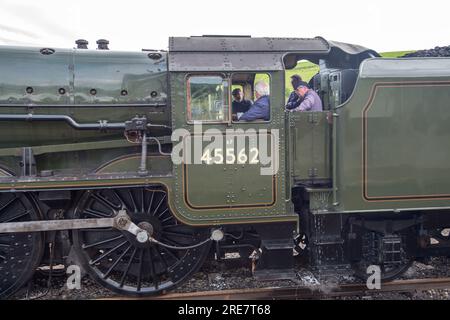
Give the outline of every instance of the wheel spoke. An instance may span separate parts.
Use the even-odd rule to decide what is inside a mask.
[[[90,244],[87,245],[83,244],[82,248],[85,249],[86,249],[97,246],[103,244],[115,241],[116,240],[120,239],[124,237],[125,236],[121,234],[121,235],[111,238],[104,240],[103,240]]]
[[[26,233],[22,233],[0,234],[0,299],[4,299],[9,297],[26,284],[32,276],[40,263],[44,250],[44,232]],[[32,200],[32,195],[27,193],[2,193],[0,196],[0,223],[6,223],[19,221],[24,222],[35,221],[39,220],[39,214]],[[20,260],[22,267],[17,264]]]
[[[154,260],[152,256],[152,247],[149,247],[148,250],[150,261],[150,271],[153,282],[154,286],[155,284],[155,289],[158,289],[158,278],[156,274],[155,269]]]
[[[148,295],[154,294],[174,288],[196,271],[209,252],[209,246],[205,246],[195,250],[177,250],[165,248],[156,244],[146,243],[138,243],[135,238],[111,228],[83,229],[73,231],[73,238],[76,243],[74,247],[85,269],[95,280],[121,294]],[[85,193],[79,201],[76,211],[75,216],[91,218],[112,216],[114,208],[123,207],[134,224],[143,226],[148,223],[153,229],[154,233],[161,242],[174,246],[183,246],[195,244],[200,239],[207,236],[206,232],[198,233],[195,228],[183,225],[176,220],[167,204],[168,196],[163,189],[130,187],[130,188],[96,190]]]
[[[154,216],[158,211],[160,207],[164,201],[166,197],[166,194],[164,194],[162,199],[161,199],[153,213]]]
[[[92,260],[88,263],[91,265],[93,265],[100,261],[114,252],[121,247],[127,243],[129,242],[125,241],[115,247],[100,255],[99,257],[92,261]]]
[[[166,209],[159,214],[158,213],[158,218],[161,218],[165,213],[169,212],[169,208],[167,207]]]
[[[132,245],[129,245],[124,251],[116,260],[111,266],[108,270],[103,276],[103,279],[107,279],[112,271],[121,260],[128,252],[131,249]]]
[[[126,277],[129,271],[132,264],[132,263],[137,251],[137,248],[134,248],[134,250],[130,257],[129,261],[122,275],[120,283],[120,287],[124,287],[123,286],[125,282]]]
[[[128,189],[128,193],[130,197],[132,204],[134,208],[134,212],[137,213],[138,211],[138,209],[134,198],[132,193],[131,189]]]
[[[19,198],[15,196],[11,199],[5,204],[0,207],[0,212],[1,212],[11,205],[13,203]]]
[[[156,191],[151,190],[152,193],[150,203],[147,210],[147,214],[151,214],[151,210],[153,203],[155,192]]]
[[[163,263],[166,270],[170,267],[169,266],[166,259],[165,258],[159,251],[157,248],[153,248],[156,253]]]
[[[162,224],[173,219],[174,219],[172,215],[170,215],[170,216],[162,220],[161,221]]]
[[[175,224],[174,225],[170,225],[162,226],[163,229],[168,229],[176,227],[179,227],[179,225]]]
[[[145,212],[145,199],[144,188],[141,188],[141,212]]]
[[[6,223],[14,221],[19,219],[27,215],[31,212],[30,210],[26,210],[26,211],[20,213],[6,220],[1,221],[1,223]]]
[[[109,217],[112,215],[110,214],[96,210],[89,208],[87,208],[82,212],[83,214],[97,218],[102,218]]]
[[[99,194],[93,192],[92,197],[102,203],[106,206],[114,210],[118,210],[121,209],[121,206],[113,203],[109,200],[105,198]]]
[[[138,272],[137,287],[137,291],[139,291],[141,290],[142,276],[143,258],[144,256],[144,250],[142,249],[141,248],[140,252],[138,268]]]
[[[129,209],[126,203],[118,191],[114,189],[113,192],[114,194],[121,203],[121,210],[122,208],[127,210],[128,212],[129,210]]]
[[[170,250],[170,249],[160,246],[160,248],[169,254],[172,258],[176,260],[176,262],[180,262],[181,260],[171,251]]]

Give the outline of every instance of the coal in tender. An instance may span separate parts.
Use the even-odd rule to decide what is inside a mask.
[[[450,57],[450,46],[445,46],[441,47],[437,46],[433,49],[421,50],[406,54],[407,55],[401,56],[406,58],[413,57]]]

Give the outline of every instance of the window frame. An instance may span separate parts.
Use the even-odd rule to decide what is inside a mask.
[[[272,75],[270,72],[266,71],[250,72],[252,71],[236,71],[238,72],[233,72],[231,73],[229,78],[230,82],[230,91],[233,84],[232,80],[234,75],[237,74],[266,74],[269,78],[269,88],[270,92],[269,96],[270,106],[270,114],[269,112],[270,117],[269,120],[258,120],[250,121],[238,120],[234,121],[231,116],[232,110],[232,104],[231,106],[232,100],[230,103],[230,120],[231,124],[255,124],[272,123],[273,117],[273,109],[272,88]],[[232,98],[230,93],[230,99]]]
[[[231,82],[230,77],[223,73],[217,72],[215,73],[190,73],[186,74],[185,79],[185,102],[186,112],[185,119],[187,124],[192,124],[199,123],[208,125],[209,124],[231,124],[231,92],[230,88]],[[195,120],[191,119],[192,114],[191,103],[191,99],[190,84],[189,80],[193,77],[218,77],[222,78],[222,81],[228,83],[228,90],[223,90],[224,94],[227,94],[228,108],[228,112],[224,112],[224,116],[226,115],[227,118],[223,120]]]

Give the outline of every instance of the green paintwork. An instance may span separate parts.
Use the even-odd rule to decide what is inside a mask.
[[[252,219],[259,221],[296,220],[296,216],[291,211],[286,203],[285,159],[284,96],[284,72],[270,72],[271,94],[271,122],[236,122],[216,124],[202,124],[203,132],[208,129],[216,129],[222,132],[232,129],[236,130],[259,129],[277,129],[280,133],[279,156],[280,167],[276,177],[260,175],[259,170],[259,165],[217,164],[206,165],[202,164],[179,165],[174,165],[173,173],[175,180],[174,188],[175,194],[173,205],[181,215],[191,220],[212,222],[217,221]],[[173,108],[172,115],[172,127],[176,129],[182,128],[188,131],[190,135],[194,134],[194,126],[186,121],[186,88],[185,79],[190,73],[177,72],[171,74],[171,96]],[[184,186],[185,181],[187,185],[187,192]],[[232,74],[224,77],[230,79]],[[204,142],[203,147],[209,143]]]
[[[145,114],[155,123],[169,124],[170,114],[165,107],[153,107],[154,104],[166,104],[168,99],[167,94],[167,57],[164,52],[161,59],[157,61],[149,59],[146,52],[121,52],[56,49],[55,53],[50,55],[42,55],[38,48],[0,47],[0,74],[5,75],[0,78],[0,106],[2,113],[23,114],[32,113],[36,115],[69,115],[76,121],[82,123],[104,120],[111,122],[130,120],[130,115]],[[100,134],[94,131],[78,131],[61,122],[42,122],[38,124],[2,122],[2,128],[8,128],[7,136],[0,130],[0,144],[2,148],[19,147],[107,140],[124,137],[122,133],[109,132]],[[26,87],[33,87],[33,94],[26,93]],[[66,91],[63,95],[57,91],[62,87]],[[121,96],[121,90],[127,90],[127,96]],[[95,96],[89,93],[94,88],[97,92]],[[157,92],[157,97],[150,97],[153,91]]]
[[[131,174],[135,173],[135,168],[139,167],[140,158],[140,154],[135,154],[119,157],[112,160],[96,170],[96,175],[108,175],[120,173],[127,173]],[[153,155],[155,156],[147,156],[147,162],[148,166],[147,169],[151,171],[153,177],[166,176],[166,177],[171,173],[172,167],[172,163],[169,156]]]
[[[146,115],[152,123],[169,125],[170,121],[170,112],[167,107],[167,54],[162,51],[160,60],[151,60],[146,52],[124,52],[56,49],[54,54],[48,55],[41,54],[39,48],[0,47],[0,72],[3,76],[0,80],[0,109],[2,114],[68,115],[80,123],[96,123],[101,120],[112,122],[123,122],[136,115]],[[63,175],[89,174],[106,162],[123,155],[139,152],[139,147],[126,141],[121,131],[100,132],[96,131],[79,131],[62,122],[3,122],[0,127],[0,164],[18,175],[20,171],[19,161],[10,156],[21,156],[21,147],[33,147],[38,170],[56,170]],[[33,94],[26,93],[26,87],[33,87]],[[89,94],[91,89],[96,89],[96,95]],[[151,129],[157,136],[160,129]],[[62,88],[66,91],[63,95],[58,91]],[[122,95],[121,90],[127,90],[127,95]],[[157,92],[156,96],[152,97],[151,92]]]
[[[39,48],[9,47],[0,47],[0,73],[8,77],[2,77],[0,83],[0,104],[21,105],[27,105],[31,103],[36,105],[93,104],[109,104],[113,105],[134,104],[143,105],[156,102],[165,102],[167,98],[166,76],[167,66],[167,55],[162,52],[162,59],[155,61],[149,58],[146,52],[126,52],[55,49],[55,53],[50,55],[41,54]],[[32,94],[25,93],[28,86],[34,89]],[[128,90],[127,96],[121,95],[121,90]],[[96,96],[90,93],[91,88],[97,90]],[[152,90],[158,93],[156,97],[151,97]],[[66,89],[64,94],[59,93],[60,88]]]
[[[271,206],[275,200],[274,194],[275,190],[273,175],[261,175],[260,170],[263,166],[259,164],[213,164],[208,165],[202,164],[191,164],[185,165],[185,174],[183,177],[183,182],[186,186],[186,193],[185,197],[190,207],[198,208],[207,206],[210,207],[227,207],[231,208],[244,205],[245,206],[258,204],[258,206]],[[207,147],[210,142],[203,142],[203,150]],[[208,190],[208,196],[205,196],[205,190]],[[249,149],[247,140],[246,150],[250,150]],[[225,151],[225,146],[220,147]],[[185,140],[193,140],[188,137]]]
[[[396,196],[401,197],[435,195],[450,195],[449,183],[450,179],[450,170],[447,169],[450,152],[444,146],[449,145],[448,128],[450,117],[449,107],[450,95],[450,83],[446,86],[437,86],[424,89],[421,85],[390,88],[379,88],[367,114],[368,121],[367,132],[367,157],[367,188],[367,197],[372,199]],[[424,108],[426,101],[434,101],[428,108]]]
[[[405,209],[450,207],[450,173],[448,166],[450,155],[449,141],[450,129],[448,125],[450,117],[449,103],[450,99],[450,76],[433,77],[424,75],[419,77],[383,76],[359,78],[352,98],[338,110],[337,129],[338,150],[337,159],[337,171],[338,205],[333,210],[342,211],[390,210]],[[367,120],[365,140],[363,132],[363,119]],[[366,161],[364,157],[364,145],[367,151]],[[364,180],[364,171],[368,172]]]
[[[277,50],[268,39],[258,39],[268,51],[259,50],[257,57],[264,57],[262,66],[245,51],[244,39],[239,39],[239,47],[224,41],[231,48],[229,56],[214,46],[214,57],[204,67],[193,52],[176,51],[176,59],[171,60],[170,53],[161,52],[161,60],[151,60],[145,52],[121,52],[57,49],[53,55],[42,55],[37,48],[0,47],[0,114],[68,115],[79,123],[124,122],[138,115],[144,115],[153,123],[186,130],[188,137],[194,136],[194,125],[187,121],[187,77],[193,74],[220,75],[229,84],[234,73],[250,72],[267,73],[270,79],[271,120],[267,122],[225,122],[203,124],[203,130],[215,129],[222,133],[228,130],[265,129],[270,135],[279,132],[279,170],[275,176],[260,175],[260,164],[172,164],[168,156],[159,155],[155,142],[149,143],[148,174],[140,177],[137,172],[140,162],[140,145],[131,143],[124,138],[123,131],[79,131],[62,122],[0,122],[0,190],[11,191],[70,189],[158,184],[168,189],[170,207],[179,220],[191,225],[211,225],[298,220],[290,201],[292,186],[307,184],[311,210],[325,212],[355,212],[402,209],[450,207],[449,136],[450,75],[447,70],[448,59],[422,62],[426,66],[414,68],[396,60],[369,63],[361,69],[356,87],[351,98],[331,112],[303,113],[284,113],[285,71],[281,62],[283,57],[290,54],[291,60],[301,56],[298,46],[308,40],[297,41],[294,51],[286,39],[278,41]],[[38,176],[20,177],[22,147],[31,147],[35,157]],[[148,134],[159,138],[169,151],[171,129],[151,128]],[[329,52],[325,43],[316,39],[313,45],[319,45],[321,58]],[[52,170],[54,174],[43,178],[38,174],[45,170]],[[358,60],[345,59],[342,68],[356,68],[347,61]],[[358,49],[355,55],[362,60],[366,51]],[[340,54],[332,58],[335,68]],[[33,87],[33,93],[26,93],[26,87]],[[67,90],[63,95],[57,91],[61,88]],[[95,96],[90,93],[91,88],[97,91]],[[313,60],[311,49],[306,50]],[[200,53],[207,57],[209,50]],[[210,142],[202,142],[203,149]],[[120,95],[126,89],[128,95]],[[332,113],[336,114],[333,124]]]
[[[325,180],[330,179],[330,133],[329,112],[293,112],[289,114],[291,126],[293,162],[293,177],[296,182],[306,181]]]

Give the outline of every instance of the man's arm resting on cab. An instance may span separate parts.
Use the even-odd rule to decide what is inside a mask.
[[[314,97],[312,96],[306,96],[299,106],[291,110],[294,111],[307,111],[311,110],[314,104]]]

